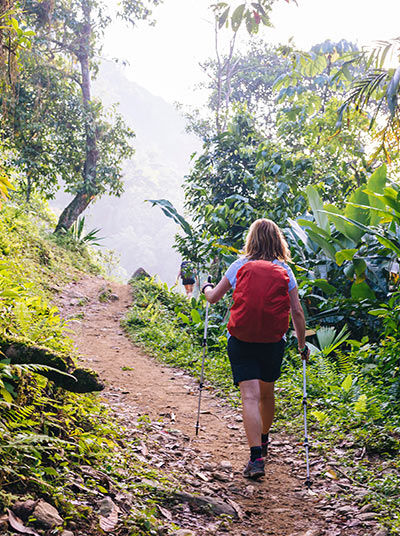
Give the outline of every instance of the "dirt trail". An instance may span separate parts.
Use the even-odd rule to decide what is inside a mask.
[[[76,283],[68,285],[60,298],[60,306],[65,318],[83,313],[83,319],[71,321],[75,341],[81,355],[81,363],[96,370],[108,385],[104,394],[109,404],[132,419],[144,414],[159,422],[159,430],[179,429],[178,440],[184,443],[183,454],[175,451],[173,466],[170,455],[162,461],[163,450],[167,451],[160,440],[145,447],[147,458],[165,469],[174,466],[186,474],[185,481],[190,491],[234,501],[235,506],[239,505],[243,515],[228,530],[234,536],[266,535],[281,536],[354,536],[377,533],[376,523],[370,520],[363,522],[354,518],[354,507],[346,512],[346,505],[329,503],[325,496],[350,487],[348,482],[328,484],[323,480],[315,485],[315,495],[308,495],[304,487],[304,466],[302,449],[284,436],[274,435],[264,481],[250,482],[240,475],[247,458],[247,448],[243,433],[240,413],[225,405],[209,390],[205,390],[202,402],[201,429],[199,436],[195,437],[195,425],[197,410],[197,382],[179,370],[161,365],[132,344],[120,326],[121,319],[126,313],[132,300],[130,289],[127,285],[105,282],[102,278],[86,277]],[[215,524],[215,532],[210,532],[211,521],[206,525],[186,504],[176,522],[191,530],[198,536],[205,534],[222,534],[226,529]],[[120,298],[103,304],[99,300],[99,293],[106,285]],[[315,473],[326,463],[313,452],[312,465]],[[227,473],[219,464],[223,461],[231,463],[233,478],[226,477]]]

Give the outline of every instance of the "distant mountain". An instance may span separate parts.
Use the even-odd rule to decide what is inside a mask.
[[[99,227],[105,239],[101,244],[116,251],[121,256],[121,265],[129,276],[140,266],[147,270],[151,275],[158,274],[161,279],[171,284],[175,279],[179,268],[180,258],[176,251],[172,249],[175,234],[178,230],[178,226],[165,216],[160,209],[144,202],[148,199],[167,198],[181,211],[183,203],[183,193],[181,187],[184,177],[189,171],[191,154],[200,148],[199,140],[185,132],[184,120],[173,106],[126,78],[121,70],[112,62],[103,62],[98,76],[93,85],[93,94],[100,98],[106,107],[119,103],[118,110],[136,134],[133,144],[136,150],[135,156],[124,164],[125,193],[119,198],[104,196],[86,211],[85,215],[88,228]],[[56,205],[60,210],[67,201],[66,195],[57,196]]]

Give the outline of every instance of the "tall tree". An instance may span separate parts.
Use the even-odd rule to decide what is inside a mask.
[[[203,67],[210,79],[209,86],[212,92],[209,104],[212,111],[213,118],[199,118],[197,112],[193,114],[189,113],[187,117],[191,124],[190,129],[205,139],[209,138],[224,131],[231,117],[232,107],[234,100],[234,86],[238,87],[238,73],[242,73],[241,64],[241,56],[237,54],[237,44],[240,33],[243,29],[250,35],[254,35],[258,33],[261,26],[272,26],[270,19],[270,14],[272,6],[277,0],[261,0],[257,2],[247,1],[219,2],[211,5],[214,22],[214,33],[215,57],[204,63]],[[297,3],[296,0],[284,0],[288,3]],[[227,45],[223,43],[227,37],[229,31]]]
[[[68,73],[61,73],[76,83],[80,90],[83,113],[84,145],[84,159],[81,169],[81,182],[69,190],[74,192],[74,198],[60,215],[56,230],[68,229],[93,200],[106,191],[119,195],[122,189],[121,176],[119,165],[122,158],[129,153],[127,146],[121,147],[120,157],[113,161],[117,168],[100,173],[100,163],[101,157],[100,148],[104,143],[105,129],[110,135],[110,128],[105,128],[105,123],[100,119],[99,104],[92,99],[91,82],[98,66],[98,54],[101,48],[101,41],[105,29],[111,20],[104,2],[93,0],[61,0],[55,3],[27,0],[26,7],[35,22],[43,49],[50,59],[55,56],[71,59],[72,67]],[[140,19],[147,19],[151,14],[150,6],[159,4],[161,0],[124,0],[120,5],[119,16],[133,25]],[[111,151],[115,148],[115,144],[110,147]],[[115,134],[112,139],[117,142]]]

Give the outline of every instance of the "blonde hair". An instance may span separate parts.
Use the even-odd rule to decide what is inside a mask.
[[[263,218],[253,222],[249,229],[246,239],[244,251],[245,256],[251,260],[263,260],[272,261],[276,259],[286,262],[291,262],[291,257],[288,245],[279,227],[271,220]]]

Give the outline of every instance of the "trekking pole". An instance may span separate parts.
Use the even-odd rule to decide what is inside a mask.
[[[306,456],[306,477],[305,486],[310,489],[312,482],[310,478],[309,450],[309,446],[307,424],[307,397],[306,374],[306,363],[308,355],[308,347],[305,352],[306,353],[301,353],[302,360],[303,364],[303,399],[304,421],[304,429],[305,433],[304,444]]]
[[[204,334],[202,343],[203,349],[202,364],[201,371],[199,387],[199,391],[198,410],[196,428],[196,436],[198,435],[199,429],[200,412],[201,402],[201,398],[203,386],[204,378],[204,372],[205,360],[207,348],[207,339],[208,319],[209,303],[207,300],[206,307],[205,317]]]

